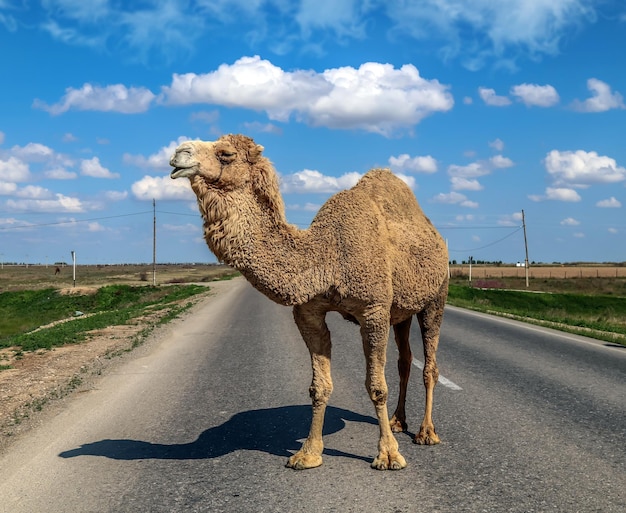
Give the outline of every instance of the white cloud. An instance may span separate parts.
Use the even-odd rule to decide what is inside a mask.
[[[568,226],[576,226],[580,225],[580,222],[577,220],[571,217],[570,217],[563,219],[560,223],[561,225]]]
[[[71,212],[75,213],[84,212],[85,208],[80,199],[63,195],[64,194],[56,194],[54,199],[25,199],[15,200],[11,199],[7,200],[6,205],[8,209],[16,211],[47,212],[53,213],[62,212]]]
[[[568,202],[577,202],[581,201],[581,197],[574,189],[566,188],[559,188],[547,187],[544,195],[529,195],[528,197],[533,201],[540,202],[538,201],[550,200]]]
[[[38,99],[34,101],[33,107],[42,109],[53,115],[57,115],[72,109],[87,111],[118,112],[128,114],[145,112],[155,98],[154,94],[146,88],[127,87],[121,84],[111,85],[103,87],[86,83],[79,89],[67,88],[66,93],[59,102],[50,105]]]
[[[585,236],[586,235],[582,232],[577,232],[572,235],[576,238],[584,238]]]
[[[163,147],[155,153],[145,157],[141,155],[133,155],[126,153],[122,157],[124,163],[143,168],[147,168],[159,170],[171,170],[169,163],[171,157],[174,153],[177,147],[184,142],[190,140],[188,137],[180,136],[177,140],[171,141],[168,145]]]
[[[184,179],[173,180],[168,176],[160,177],[144,176],[142,179],[132,184],[131,190],[136,199],[142,200],[188,200],[192,201],[195,200],[195,195],[191,189],[189,181]]]
[[[5,160],[0,160],[0,177],[3,181],[10,182],[23,182],[30,179],[30,172],[28,164],[15,157],[12,156]]]
[[[324,175],[318,171],[305,169],[305,170],[289,175],[283,175],[280,180],[281,184],[281,191],[284,193],[335,193],[339,191],[353,187],[363,175],[356,172],[347,173],[339,177]]]
[[[593,96],[583,101],[575,100],[572,105],[576,111],[589,113],[604,112],[613,109],[626,109],[621,93],[616,92],[612,92],[611,87],[604,82],[594,78],[587,80],[587,86]]]
[[[498,107],[502,107],[506,106],[511,105],[511,101],[508,97],[504,96],[498,96],[494,89],[481,87],[479,89],[479,95],[486,105]]]
[[[479,161],[464,166],[454,165],[450,165],[448,168],[448,174],[453,177],[470,178],[474,178],[487,175],[491,173],[490,169],[485,161]]]
[[[17,190],[17,184],[12,182],[6,182],[0,181],[0,195],[10,195],[14,194]]]
[[[448,168],[448,175],[454,178],[472,179],[491,174],[494,170],[512,167],[514,164],[512,160],[501,155],[496,155],[485,161],[485,160],[474,162],[464,166],[454,165],[450,165]]]
[[[505,146],[504,142],[498,138],[493,141],[489,142],[489,147],[497,151],[502,152]]]
[[[0,131],[0,144],[3,144],[4,142],[5,136],[4,132]]]
[[[497,155],[490,158],[489,162],[491,166],[496,169],[502,169],[512,167],[514,164],[512,160],[508,158],[501,155]]]
[[[65,168],[58,167],[44,171],[44,176],[49,179],[64,180],[74,179],[78,176],[75,172],[66,170]]]
[[[465,207],[470,208],[476,208],[479,206],[478,203],[468,200],[466,196],[462,194],[455,192],[448,193],[441,193],[435,196],[432,201],[436,203],[453,204],[458,204]]]
[[[357,69],[352,67],[333,68],[320,73],[310,70],[285,71],[266,60],[256,56],[241,58],[232,65],[222,64],[216,71],[201,75],[191,73],[174,75],[170,86],[162,88],[160,101],[168,105],[203,103],[265,111],[271,120],[284,122],[293,116],[312,125],[344,129],[358,129],[388,135],[399,129],[410,128],[430,114],[451,110],[454,100],[447,87],[436,80],[427,80],[421,77],[417,68],[410,64],[397,69],[391,65],[371,62],[363,64]]]
[[[82,160],[80,165],[81,171],[81,175],[86,176],[97,178],[102,178],[111,179],[120,177],[119,173],[113,173],[106,168],[103,167],[100,162],[98,157],[93,157],[92,159]]]
[[[126,191],[105,191],[104,193],[104,197],[109,201],[121,201],[127,198],[128,196],[128,192]]]
[[[510,93],[511,95],[516,97],[527,106],[550,107],[556,105],[561,100],[555,88],[550,85],[525,84],[527,83],[512,87]]]
[[[483,189],[483,187],[477,180],[454,176],[450,178],[451,183],[451,187],[453,191],[463,190],[478,191]]]
[[[578,27],[595,19],[595,13],[591,2],[583,0],[518,1],[468,0],[422,0],[418,2],[388,2],[386,8],[389,15],[398,25],[398,29],[417,38],[443,41],[442,55],[449,58],[460,56],[469,69],[480,69],[489,60],[496,59],[502,61],[513,60],[522,54],[537,58],[542,55],[556,55],[564,36]]]
[[[614,235],[614,234],[618,234],[619,232],[620,231],[615,228],[609,228],[608,231],[610,233]]]
[[[597,202],[595,206],[602,208],[619,208],[622,206],[621,202],[614,197],[610,197],[609,199],[602,200]]]
[[[53,197],[52,193],[48,189],[38,186],[28,185],[24,187],[17,190],[15,195],[16,197],[32,199],[47,199]]]
[[[546,198],[549,200],[553,200],[569,202],[576,202],[581,201],[581,197],[579,195],[575,190],[566,188],[552,188],[548,187],[550,188],[546,188]]]
[[[70,167],[74,165],[73,159],[63,154],[58,153],[51,148],[43,144],[30,142],[24,146],[14,145],[6,154],[16,158],[25,163],[41,163],[47,166],[57,166]]]
[[[396,157],[392,156],[388,160],[390,167],[393,171],[401,171],[421,173],[435,173],[437,170],[437,162],[431,155],[411,157],[407,154],[402,154]]]
[[[587,152],[582,150],[561,152],[557,150],[551,150],[544,160],[545,167],[556,185],[577,188],[584,188],[597,183],[614,183],[626,180],[626,168],[618,166],[615,160],[607,156],[599,156],[595,151]]]
[[[51,148],[39,143],[32,143],[32,142],[22,147],[16,145],[11,148],[11,154],[27,162],[43,162],[48,161],[53,158],[55,153]]]

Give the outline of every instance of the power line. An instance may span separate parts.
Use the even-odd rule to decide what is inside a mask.
[[[148,213],[152,213],[152,211],[145,211],[141,212],[126,214],[122,214],[114,216],[108,216],[96,218],[82,219],[78,219],[66,221],[51,222],[47,223],[32,224],[17,226],[6,226],[0,227],[0,230],[5,230],[20,229],[41,227],[59,225],[80,223],[98,221],[102,220],[126,217],[139,215],[143,215]]]
[[[468,252],[472,252],[487,248],[495,245],[499,243],[517,233],[524,227],[520,226],[516,230],[497,240],[488,244],[483,246],[470,249],[449,249],[449,251],[454,252],[459,252],[463,253]]]

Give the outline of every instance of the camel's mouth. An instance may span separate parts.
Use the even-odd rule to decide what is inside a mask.
[[[181,168],[182,167],[177,167],[171,172],[170,176],[173,180],[174,179],[182,177],[188,177],[194,174],[195,172],[194,168],[187,167]]]

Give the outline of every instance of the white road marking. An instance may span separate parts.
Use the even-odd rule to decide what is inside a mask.
[[[463,389],[462,388],[450,380],[441,375],[440,374],[438,381],[441,384],[453,390],[459,391]],[[424,364],[420,361],[414,358],[412,364],[422,370],[423,370]]]

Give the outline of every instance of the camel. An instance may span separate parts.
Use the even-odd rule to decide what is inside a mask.
[[[439,376],[436,355],[448,288],[447,249],[443,239],[422,211],[411,189],[388,169],[374,169],[365,174],[353,188],[337,193],[322,206],[308,229],[299,229],[287,222],[277,174],[269,160],[262,155],[264,148],[247,136],[230,134],[212,142],[195,140],[182,143],[171,158],[172,178],[187,177],[195,194],[204,223],[204,237],[210,249],[220,260],[239,270],[254,287],[276,303],[293,307],[294,319],[311,356],[312,380],[309,392],[312,402],[312,417],[309,434],[299,451],[289,458],[286,466],[299,470],[322,465],[324,415],[333,387],[331,376],[331,336],[325,320],[327,312],[337,311],[346,319],[359,324],[366,361],[366,387],[374,406],[380,430],[378,453],[370,466],[380,470],[399,470],[407,465],[393,434],[407,429],[405,406],[406,391],[412,362],[409,335],[413,314],[417,317],[421,329],[425,359],[423,378],[426,394],[424,418],[413,442],[428,445],[440,443],[432,418],[434,388]],[[394,415],[389,419],[387,407],[388,390],[384,373],[390,326],[392,326],[399,351],[400,392]]]

